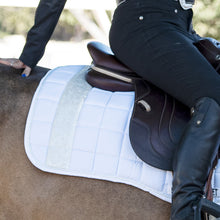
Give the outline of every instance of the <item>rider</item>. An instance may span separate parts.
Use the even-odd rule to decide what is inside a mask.
[[[194,107],[194,112],[192,118],[186,127],[175,156],[173,163],[173,171],[174,175],[173,182],[171,220],[201,220],[201,208],[205,208],[210,211],[205,203],[208,202],[203,198],[203,191],[207,178],[220,144],[220,77],[213,68],[193,45],[199,38],[192,29],[191,25],[193,14],[191,9],[194,2],[193,0],[121,0],[115,12],[110,33],[110,43],[112,49],[118,58],[135,72],[165,91],[189,107]],[[18,68],[25,68],[22,76],[28,76],[31,70],[37,63],[43,55],[47,43],[54,29],[65,4],[66,0],[41,0],[36,12],[35,23],[28,34],[26,43],[23,51],[19,59],[1,59],[0,62]],[[215,211],[216,207],[213,203],[210,203],[211,211]]]
[[[204,187],[209,173],[219,148],[220,142],[220,76],[193,44],[201,38],[193,31],[191,23],[193,15],[192,8],[195,0],[121,0],[115,11],[110,32],[110,44],[113,51],[117,58],[145,79],[168,93],[189,107],[194,109],[193,115],[185,130],[181,139],[173,161],[173,175],[172,199],[171,220],[201,220],[201,209],[213,213],[220,210],[220,206],[203,199]]]

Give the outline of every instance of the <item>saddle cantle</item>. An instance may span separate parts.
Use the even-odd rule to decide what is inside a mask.
[[[87,75],[87,81],[93,86],[103,89],[113,91],[135,91],[135,99],[132,117],[131,116],[129,133],[131,145],[140,159],[153,166],[165,170],[172,170],[172,158],[181,136],[186,125],[190,118],[190,109],[153,85],[144,80],[118,60],[113,54],[110,48],[98,42],[92,42],[88,44],[88,48],[93,60],[90,70]]]

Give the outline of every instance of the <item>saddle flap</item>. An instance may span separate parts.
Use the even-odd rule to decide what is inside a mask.
[[[135,81],[135,100],[134,107],[130,123],[129,135],[134,152],[145,162],[160,169],[168,170],[172,170],[172,160],[185,127],[190,118],[190,109],[176,100],[165,92],[145,81]]]

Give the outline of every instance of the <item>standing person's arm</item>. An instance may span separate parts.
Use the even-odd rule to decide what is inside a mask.
[[[22,76],[28,76],[30,73],[32,68],[35,67],[38,62],[42,57],[44,53],[47,44],[55,28],[65,4],[67,0],[41,0],[37,8],[35,16],[35,22],[33,26],[28,33],[26,43],[24,47],[23,51],[19,59],[0,59],[0,63],[6,64],[18,69],[24,68],[24,73],[23,71]]]
[[[66,0],[41,0],[35,14],[35,23],[28,33],[27,38],[27,40],[22,53],[19,59],[24,63],[30,67],[33,68],[38,62],[42,57],[44,53],[46,45],[48,42],[55,28],[61,13],[64,7]]]

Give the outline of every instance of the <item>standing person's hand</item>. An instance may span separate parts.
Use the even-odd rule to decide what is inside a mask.
[[[32,69],[28,66],[23,63],[23,62],[18,59],[14,58],[0,58],[0,63],[3,64],[10,66],[16,69],[24,69],[24,70],[21,75],[23,77],[28,77],[30,74]]]

